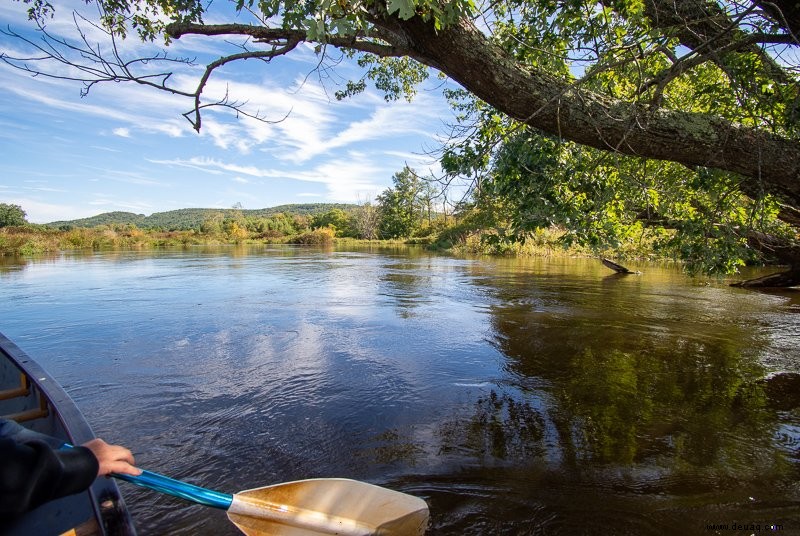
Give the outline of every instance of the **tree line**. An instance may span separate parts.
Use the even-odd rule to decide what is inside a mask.
[[[259,209],[244,209],[240,207],[227,209],[203,208],[189,208],[158,212],[148,215],[119,211],[102,213],[91,217],[72,220],[49,222],[48,226],[66,229],[76,227],[92,227],[103,225],[129,224],[144,229],[162,230],[167,231],[195,229],[199,231],[204,221],[210,217],[236,210],[248,217],[266,218],[283,212],[299,215],[314,215],[335,208],[348,209],[356,206],[349,204],[327,203],[308,203],[306,204],[291,204]]]
[[[88,218],[66,221],[56,221],[40,226],[65,231],[82,228],[105,228],[122,231],[134,229],[166,232],[177,231],[193,231],[206,235],[216,235],[230,240],[260,239],[279,239],[327,228],[331,237],[373,240],[384,239],[404,239],[431,235],[444,225],[444,212],[437,204],[437,196],[440,192],[429,182],[419,176],[411,168],[405,168],[393,176],[393,186],[387,189],[374,200],[359,205],[327,203],[286,205],[264,209],[245,210],[239,204],[229,209],[183,209],[153,214],[149,216],[127,212],[109,212]],[[28,223],[24,209],[20,205],[0,203],[0,227],[34,227]]]

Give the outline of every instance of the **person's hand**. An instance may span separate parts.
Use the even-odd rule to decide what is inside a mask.
[[[133,455],[129,449],[118,445],[111,445],[100,439],[94,439],[81,445],[91,450],[99,462],[98,476],[105,476],[111,473],[118,473],[136,476],[141,474],[142,470],[136,467]]]

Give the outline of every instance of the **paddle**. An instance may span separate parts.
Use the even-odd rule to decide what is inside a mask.
[[[226,510],[229,519],[247,536],[308,536],[322,534],[334,534],[352,536],[376,535],[409,536],[424,535],[429,515],[427,504],[422,499],[367,483],[346,479],[312,479],[279,484],[243,491],[232,495],[203,488],[148,471],[138,476],[112,474],[117,478],[137,485],[204,505]]]

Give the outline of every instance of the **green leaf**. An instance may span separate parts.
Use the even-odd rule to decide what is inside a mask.
[[[404,20],[407,20],[414,16],[415,12],[415,2],[412,0],[388,0],[387,7],[389,15],[397,12],[398,17]]]

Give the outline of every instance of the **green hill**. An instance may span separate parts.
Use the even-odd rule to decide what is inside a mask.
[[[51,227],[64,228],[84,227],[89,228],[104,225],[120,224],[127,225],[131,224],[143,229],[184,230],[199,229],[203,222],[216,215],[221,214],[226,217],[241,213],[244,217],[267,218],[279,213],[286,213],[294,215],[315,215],[323,213],[335,208],[347,211],[357,207],[352,204],[320,203],[311,204],[289,204],[268,208],[247,210],[241,209],[190,208],[154,213],[148,216],[127,212],[108,212],[87,218],[65,221],[57,221],[46,224]]]

